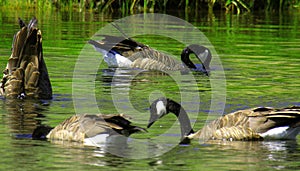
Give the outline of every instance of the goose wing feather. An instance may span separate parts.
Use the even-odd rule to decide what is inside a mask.
[[[106,35],[102,35],[100,36],[105,37],[100,41],[90,40],[87,42],[91,44],[96,48],[103,49],[108,52],[112,50],[117,52],[123,56],[126,57],[128,57],[135,53],[140,51],[149,47],[135,41],[131,39],[127,39],[123,37],[112,36]]]

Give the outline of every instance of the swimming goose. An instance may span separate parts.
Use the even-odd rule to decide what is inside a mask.
[[[20,29],[14,36],[12,47],[12,53],[8,61],[8,63],[4,71],[3,77],[0,84],[0,95],[9,98],[23,98],[25,97],[45,99],[52,99],[52,89],[48,74],[47,68],[45,62],[43,58],[42,43],[42,36],[41,32],[37,27],[37,19],[35,18],[32,19],[26,27],[24,21],[19,18]]]
[[[46,126],[40,126],[35,129],[32,135],[32,139],[42,139],[55,140],[68,141],[81,142],[87,145],[91,145],[105,142],[109,136],[118,135],[123,135],[127,137],[134,133],[139,132],[146,132],[146,130],[140,127],[131,125],[131,123],[123,114],[115,115],[111,114],[107,115],[100,115],[102,114],[94,115],[85,114],[83,115],[76,115],[72,116],[53,128]]]
[[[182,143],[188,143],[192,139],[202,138],[212,140],[228,140],[232,141],[237,140],[253,140],[276,139],[295,139],[300,130],[300,106],[296,106],[278,109],[269,107],[260,107],[242,110],[241,110],[222,116],[208,124],[197,132],[192,129],[189,118],[186,112],[180,104],[168,98],[160,98],[151,103],[150,110],[151,115],[148,124],[148,128],[159,119],[171,112],[176,115],[181,126]]]
[[[104,55],[104,61],[111,67],[137,68],[148,70],[173,71],[178,70],[183,71],[194,70],[208,74],[210,68],[209,67],[211,60],[211,53],[209,49],[203,46],[195,44],[190,45],[183,49],[181,56],[181,62],[163,53],[149,47],[141,43],[135,41],[124,34],[121,29],[114,25],[122,33],[124,37],[111,36],[105,35],[101,35],[105,38],[100,41],[90,40],[87,42],[94,46],[96,50]],[[202,65],[196,66],[190,59],[189,57],[191,53],[194,53]]]

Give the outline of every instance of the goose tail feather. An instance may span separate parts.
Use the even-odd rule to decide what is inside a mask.
[[[25,22],[19,18],[19,24],[21,28],[15,35],[13,40],[12,49],[12,53],[8,61],[7,67],[5,68],[3,77],[0,84],[1,91],[0,92],[2,96],[7,97],[24,97],[23,94],[30,98],[52,99],[52,89],[46,65],[43,58],[42,45],[42,36],[41,32],[37,27],[37,19],[33,18],[26,27]]]

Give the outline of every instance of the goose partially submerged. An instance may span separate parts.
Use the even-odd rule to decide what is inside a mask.
[[[8,61],[7,66],[3,72],[3,77],[0,84],[0,95],[9,98],[22,98],[26,97],[30,98],[51,99],[52,97],[52,89],[46,65],[43,57],[42,42],[42,36],[41,32],[37,27],[37,19],[33,18],[27,26],[21,19],[19,19],[20,31],[17,32],[14,37],[12,47],[12,53]]]
[[[183,49],[181,56],[181,62],[165,54],[136,41],[131,38],[127,37],[117,25],[113,25],[122,33],[123,33],[123,37],[103,35],[104,39],[100,40],[102,41],[89,40],[88,43],[92,44],[97,51],[101,52],[104,56],[104,60],[108,65],[110,67],[138,68],[141,69],[149,70],[170,71],[174,71],[178,70],[183,71],[193,70],[205,73],[207,74],[211,68],[209,66],[212,58],[211,53],[209,49],[203,46],[195,44],[190,45]],[[191,53],[194,53],[201,64],[198,66],[193,63],[189,58]]]
[[[152,103],[150,107],[150,113],[151,113],[148,125],[148,129],[159,119],[171,112],[176,115],[181,125],[182,143],[188,143],[192,139],[197,139],[202,138],[205,140],[228,140],[232,141],[237,140],[248,140],[283,139],[295,139],[300,130],[300,107],[296,106],[278,109],[269,107],[260,107],[242,110],[241,110],[222,116],[208,124],[197,132],[192,129],[189,118],[186,112],[180,104],[168,98],[159,98]]]
[[[35,129],[32,135],[32,139],[46,139],[56,141],[54,140],[63,141],[69,141],[83,143],[86,145],[96,146],[98,144],[104,143],[108,137],[115,135],[121,135],[127,137],[134,133],[141,132],[146,132],[145,129],[137,126],[131,125],[131,122],[122,114],[116,115],[112,114],[106,115],[98,114],[100,115],[93,115],[85,114],[83,115],[76,115],[72,116],[53,128],[46,126],[40,126]]]

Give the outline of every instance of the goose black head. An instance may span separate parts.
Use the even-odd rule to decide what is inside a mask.
[[[45,137],[49,134],[48,133],[54,128],[49,126],[43,125],[38,126],[33,132],[32,135],[32,139],[37,140],[44,140],[48,139]]]
[[[151,125],[159,119],[171,112],[172,113],[173,113],[177,116],[175,117],[179,117],[179,115],[186,116],[186,112],[185,111],[180,104],[168,98],[162,97],[160,98],[159,98],[152,103],[150,107],[150,117],[147,128],[151,127]]]
[[[150,109],[150,117],[147,128],[150,128],[152,124],[154,124],[158,119],[163,117],[164,116],[168,113],[167,108],[167,99],[165,98],[160,98],[156,100],[151,104]]]
[[[178,103],[174,101],[171,99],[162,97],[156,100],[151,104],[150,109],[150,117],[147,128],[150,128],[156,121],[169,113],[173,113],[178,119],[180,123],[181,131],[181,144],[185,144],[189,143],[189,139],[185,136],[189,135],[194,132],[191,126],[190,120],[186,112],[182,106]]]
[[[196,65],[190,60],[189,55],[193,52],[201,63],[202,65],[202,69],[204,72],[208,72],[209,68],[210,70],[209,64],[210,66],[211,58],[212,58],[210,50],[204,46],[199,45],[195,44],[191,44],[193,45],[190,45],[183,50],[181,54],[181,58],[182,62],[189,68],[198,70],[197,69]]]

